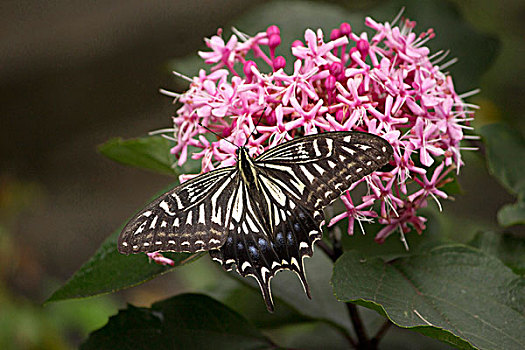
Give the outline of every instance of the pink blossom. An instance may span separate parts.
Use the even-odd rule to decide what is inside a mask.
[[[163,256],[160,252],[154,252],[152,253],[146,253],[149,259],[150,259],[154,262],[160,265],[167,265],[174,266],[175,264],[176,263],[172,260]]]
[[[328,226],[333,226],[339,221],[345,218],[348,218],[348,234],[353,236],[354,228],[354,223],[356,219],[361,226],[363,233],[365,233],[362,225],[361,221],[371,222],[373,217],[374,218],[378,216],[376,212],[372,210],[364,210],[365,208],[369,208],[374,204],[374,199],[370,199],[356,206],[353,203],[348,190],[341,198],[346,207],[346,211],[336,216],[331,219]]]
[[[290,44],[295,59],[291,75],[285,70],[286,59],[275,56],[276,48],[282,44],[279,27],[271,26],[266,31],[250,36],[237,30],[229,39],[223,39],[221,30],[206,42],[209,51],[199,53],[206,63],[212,65],[211,74],[201,70],[196,78],[186,78],[191,81],[188,91],[176,96],[181,105],[173,119],[175,147],[170,151],[178,157],[178,166],[187,162],[190,146],[197,149],[190,157],[201,160],[202,172],[235,164],[236,146],[245,145],[253,156],[297,136],[336,130],[355,130],[376,134],[386,139],[395,148],[390,171],[379,171],[352,185],[351,190],[361,184],[368,187],[368,193],[354,203],[348,192],[343,195],[344,211],[331,218],[330,225],[348,218],[348,234],[353,234],[355,220],[359,223],[376,219],[383,227],[376,236],[376,241],[381,242],[397,231],[405,243],[405,235],[412,230],[422,233],[426,221],[417,211],[426,205],[428,197],[445,199],[449,197],[441,188],[449,179],[445,176],[453,169],[459,169],[462,164],[460,143],[471,119],[471,105],[466,104],[455,91],[452,77],[440,70],[425,43],[435,35],[432,28],[418,35],[415,31],[415,23],[405,19],[398,23],[380,23],[368,17],[364,24],[376,32],[370,36],[366,33],[355,33],[347,22],[334,29],[326,43],[322,30],[306,29],[303,42],[297,40]],[[203,137],[208,128],[221,138]],[[246,60],[247,55],[261,59],[252,61]],[[183,175],[182,181],[195,175]]]

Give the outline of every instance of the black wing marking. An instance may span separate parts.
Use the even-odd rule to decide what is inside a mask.
[[[157,198],[131,220],[124,228],[118,239],[118,251],[125,254],[144,252],[167,251],[184,252],[195,252],[215,249],[223,245],[226,239],[227,227],[229,222],[232,193],[239,181],[239,176],[234,166],[215,170],[188,181]]]
[[[310,298],[310,293],[304,270],[303,260],[305,256],[312,256],[314,242],[322,237],[321,225],[323,218],[320,212],[315,213],[299,204],[294,204],[290,199],[283,203],[272,197],[271,190],[262,185],[263,197],[269,198],[271,207],[271,221],[274,225],[271,231],[261,218],[264,214],[263,201],[257,200],[258,194],[250,194],[247,184],[241,181],[233,203],[234,207],[228,235],[225,244],[218,250],[213,250],[209,252],[213,259],[221,263],[224,269],[230,270],[235,266],[238,273],[243,277],[250,276],[254,277],[259,285],[268,310],[273,311],[274,307],[270,286],[271,280],[278,271],[285,269],[291,270],[298,274],[306,293]],[[241,204],[236,203],[243,203],[242,211],[238,211]]]
[[[358,132],[329,132],[296,139],[273,148],[263,154],[255,160],[256,166],[269,177],[274,178],[281,189],[291,198],[295,198],[303,203],[307,208],[321,210],[336,199],[356,181],[387,164],[393,154],[393,150],[390,144],[380,137],[371,134]]]

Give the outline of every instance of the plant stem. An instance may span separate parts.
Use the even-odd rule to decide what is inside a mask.
[[[350,338],[351,345],[358,349],[375,349],[376,345],[372,344],[368,337],[362,320],[356,305],[351,303],[345,303],[355,332],[358,340],[356,345],[354,340]],[[319,241],[317,243],[320,247],[334,263],[343,253],[343,251],[340,239],[340,232],[335,231],[339,228],[336,226],[334,231],[334,227],[328,228],[330,241],[331,239],[332,247],[331,249],[325,242]],[[378,338],[377,342],[379,342]]]
[[[357,348],[360,349],[368,349],[372,348],[369,340],[366,333],[362,320],[360,316],[356,305],[351,303],[346,303],[347,309],[349,314],[355,331],[358,339],[358,343]]]
[[[385,334],[386,332],[393,324],[390,320],[387,319],[387,320],[381,327],[376,334],[370,341],[371,346],[375,348],[377,348],[378,345],[380,341]]]
[[[335,254],[332,248],[327,245],[326,243],[321,240],[320,240],[316,242],[316,244],[331,260],[335,262],[336,258],[335,259]]]

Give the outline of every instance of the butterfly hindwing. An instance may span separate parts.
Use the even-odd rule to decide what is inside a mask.
[[[235,184],[239,182],[238,173],[232,166],[213,171],[188,181],[163,195],[151,203],[130,221],[125,227],[119,237],[118,246],[119,252],[126,254],[130,253],[164,251],[187,252],[194,252],[214,249],[223,245],[226,238],[227,231],[225,227],[231,213],[228,206]]]
[[[270,198],[271,216],[272,227],[268,227],[265,221],[261,220],[266,199],[258,199],[258,194],[251,194],[247,185],[241,181],[233,204],[242,202],[245,207],[237,220],[234,213],[230,223],[228,237],[221,249],[210,251],[211,257],[222,264],[224,269],[231,270],[234,266],[239,274],[244,277],[251,276],[257,280],[268,309],[273,311],[273,303],[270,282],[277,272],[284,269],[292,270],[298,274],[308,296],[311,296],[304,271],[303,258],[312,256],[314,242],[322,237],[321,225],[322,219],[320,212],[315,219],[310,210],[290,201],[280,203],[268,194],[264,194],[263,197]],[[263,185],[262,191],[267,191]]]

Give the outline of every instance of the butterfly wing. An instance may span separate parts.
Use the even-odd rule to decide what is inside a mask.
[[[270,284],[272,278],[279,270],[288,269],[297,273],[308,296],[310,295],[303,264],[304,257],[312,257],[314,241],[322,238],[322,226],[324,219],[322,209],[338,197],[354,182],[386,164],[392,155],[392,147],[382,138],[369,134],[350,132],[333,132],[299,138],[276,147],[262,154],[255,162],[254,166],[258,184],[257,189],[241,180],[235,194],[234,207],[227,240],[221,248],[210,252],[213,259],[219,261],[227,271],[235,265],[238,273],[243,276],[253,276],[259,284],[268,309],[273,311],[273,305]]]
[[[228,167],[219,169],[206,173],[186,182],[161,196],[151,203],[131,220],[124,228],[118,239],[118,251],[124,254],[161,251],[192,252],[204,251],[217,248],[223,245],[226,239],[227,225],[229,221],[232,193],[239,179],[238,173],[234,167]]]
[[[387,164],[393,154],[393,149],[387,141],[378,136],[366,133],[356,132],[329,132],[296,139],[273,148],[259,156],[255,162],[257,166],[264,173],[275,180],[280,189],[288,196],[302,202],[308,208],[315,210],[321,210],[334,201],[356,181]]]
[[[263,185],[261,189],[263,193],[253,193],[242,179],[234,196],[232,218],[230,222],[228,237],[224,245],[218,250],[210,250],[211,257],[222,264],[224,269],[230,270],[235,266],[238,273],[243,277],[252,276],[257,280],[267,307],[271,312],[274,308],[270,286],[271,279],[279,271],[285,269],[292,270],[298,274],[309,297],[310,293],[304,272],[303,257],[313,255],[312,244],[322,237],[320,226],[322,219],[320,214],[314,218],[312,211],[285,198],[281,201],[273,198],[271,192]],[[265,205],[270,205],[272,212],[271,218],[273,226],[269,227],[263,218],[266,214]]]
[[[271,149],[257,158],[252,166],[257,180],[257,186],[247,183],[236,168],[232,167],[215,170],[189,181],[156,199],[128,223],[119,237],[118,249],[123,254],[160,251],[193,252],[209,250],[213,259],[219,261],[227,271],[235,266],[241,276],[253,276],[259,284],[268,309],[274,310],[270,287],[271,278],[282,269],[292,270],[298,274],[309,297],[309,290],[304,272],[303,261],[304,257],[313,255],[313,243],[322,237],[323,209],[349,188],[352,183],[369,174],[387,163],[393,152],[392,147],[382,138],[365,133],[351,132],[329,132],[296,139]]]

